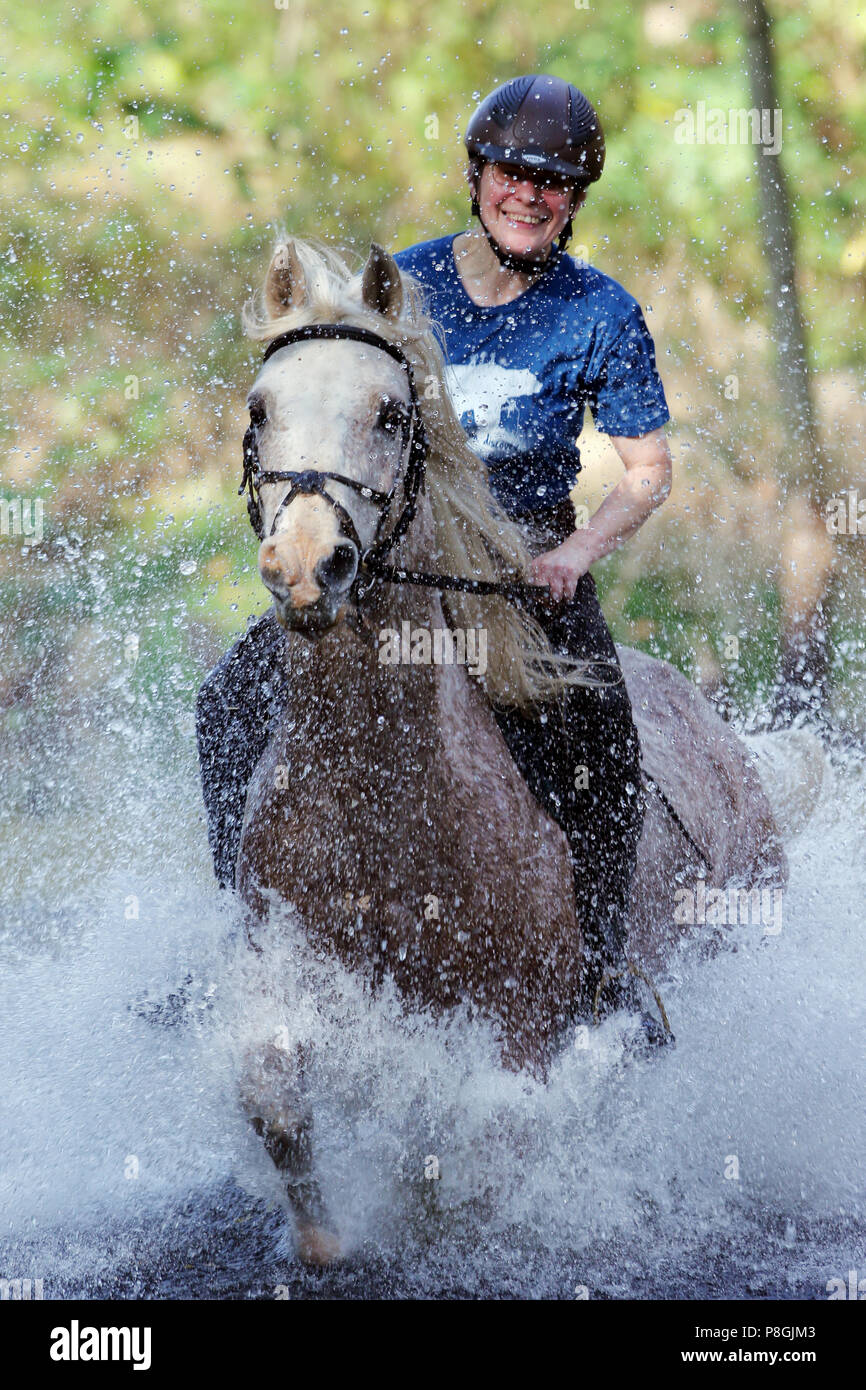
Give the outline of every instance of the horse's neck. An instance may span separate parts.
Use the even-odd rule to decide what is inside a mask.
[[[363,634],[343,624],[314,643],[296,634],[288,639],[286,650],[289,694],[282,721],[274,735],[284,749],[312,746],[320,750],[335,744],[351,747],[360,763],[367,753],[389,748],[397,766],[399,750],[430,755],[441,744],[443,716],[469,678],[463,666],[411,663],[405,633],[426,628],[431,634],[446,626],[439,596],[434,591],[404,587],[396,604],[389,595],[381,595],[365,610]],[[400,637],[400,660],[383,660],[388,632]]]
[[[391,777],[405,785],[415,768],[415,786],[425,782],[429,792],[438,775],[446,783],[453,758],[460,758],[464,738],[483,733],[479,725],[494,720],[464,665],[412,661],[405,639],[407,634],[425,628],[430,636],[447,627],[438,591],[426,587],[375,583],[364,599],[361,622],[353,627],[345,621],[314,643],[295,633],[287,640],[288,698],[281,726],[273,733],[279,762],[310,761],[326,776],[328,764],[343,765],[348,749],[359,780],[372,786]],[[434,529],[429,499],[422,493],[414,521],[393,559],[406,568],[430,569]],[[399,661],[385,660],[386,633],[400,635]]]

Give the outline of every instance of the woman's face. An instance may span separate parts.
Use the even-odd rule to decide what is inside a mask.
[[[522,256],[544,258],[568,222],[574,194],[573,185],[551,182],[544,184],[542,175],[532,175],[528,170],[488,162],[483,166],[479,182],[479,203],[484,224],[503,250]],[[582,191],[575,201],[575,209],[580,206],[585,195]]]

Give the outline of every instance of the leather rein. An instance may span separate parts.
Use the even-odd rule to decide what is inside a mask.
[[[404,449],[408,435],[408,456],[404,475],[399,472],[387,494],[340,473],[315,469],[296,471],[261,469],[258,453],[258,426],[252,420],[243,438],[243,475],[238,495],[248,491],[247,506],[250,521],[259,540],[265,539],[259,488],[263,485],[289,481],[291,487],[277,509],[270,533],[274,535],[279,518],[296,495],[319,495],[335,509],[345,535],[357,546],[360,566],[352,587],[359,596],[377,580],[397,584],[410,584],[484,595],[500,595],[514,604],[537,599],[549,591],[547,586],[519,582],[484,580],[408,569],[385,562],[385,558],[406,533],[416,514],[419,493],[425,489],[429,448],[411,364],[398,345],[369,330],[341,323],[310,324],[279,335],[266,346],[262,366],[280,349],[292,343],[314,339],[343,339],[362,342],[387,353],[405,369],[410,393],[410,417],[404,429]],[[348,510],[325,490],[327,479],[345,485],[377,506],[380,515],[372,544],[364,549]],[[404,498],[403,510],[387,535],[383,534],[402,475]]]
[[[361,592],[377,580],[398,584],[411,584],[472,593],[500,595],[514,604],[537,599],[548,587],[516,582],[490,581],[411,570],[384,563],[384,557],[405,534],[416,513],[419,492],[424,489],[429,449],[411,364],[399,347],[369,330],[338,323],[309,325],[286,332],[270,342],[264,354],[263,364],[281,348],[295,342],[316,339],[346,339],[366,343],[388,353],[406,372],[410,392],[409,455],[405,473],[403,509],[388,536],[382,536],[400,478],[400,472],[386,494],[345,475],[325,470],[272,471],[259,468],[257,426],[251,422],[243,439],[243,476],[238,495],[248,490],[247,506],[251,524],[260,541],[265,538],[258,487],[263,484],[288,482],[292,485],[278,507],[271,530],[273,536],[279,517],[296,495],[320,495],[336,510],[346,536],[356,545],[360,556],[359,570],[352,587]],[[372,546],[364,550],[351,517],[344,507],[324,489],[327,479],[344,484],[378,506],[379,519]],[[648,785],[654,790],[695,853],[710,868],[708,857],[698,846],[657,782],[641,769]]]

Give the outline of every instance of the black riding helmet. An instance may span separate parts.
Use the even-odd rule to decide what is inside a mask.
[[[482,221],[478,197],[479,181],[484,162],[496,161],[567,176],[580,190],[601,177],[606,150],[600,119],[586,96],[573,85],[558,77],[538,74],[515,77],[490,93],[475,111],[467,127],[464,144],[471,159],[466,172],[472,193],[472,212],[478,219],[501,265],[524,272],[548,267],[558,260],[572,234],[571,215],[559,238],[556,249],[542,262],[503,251]]]

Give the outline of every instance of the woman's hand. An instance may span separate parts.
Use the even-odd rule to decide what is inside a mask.
[[[551,599],[558,601],[573,598],[579,580],[588,570],[595,557],[585,543],[583,531],[576,531],[557,547],[536,557],[532,562],[531,575],[534,583],[549,585]]]

